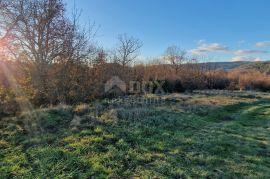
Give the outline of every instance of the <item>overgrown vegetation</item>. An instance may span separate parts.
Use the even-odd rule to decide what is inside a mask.
[[[18,117],[2,119],[0,123],[0,178],[7,178],[14,177],[43,178],[120,178],[124,177],[161,178],[270,178],[270,137],[269,133],[270,125],[269,95],[261,93],[252,94],[240,93],[231,93],[223,91],[201,91],[200,93],[189,95],[182,95],[178,94],[163,96],[163,103],[147,104],[148,108],[139,106],[123,109],[120,105],[111,107],[105,102],[74,107],[62,106],[34,111],[30,114],[23,114]]]
[[[169,46],[161,57],[151,60],[147,63],[137,63],[142,41],[125,33],[118,36],[118,43],[113,49],[105,50],[95,41],[96,29],[94,23],[82,29],[79,23],[79,13],[75,11],[67,16],[64,0],[0,0],[0,178],[270,178],[270,98],[268,93],[270,89],[269,63],[223,63],[224,70],[214,63],[199,63],[200,59],[191,56],[185,51],[174,45]],[[105,92],[105,84],[111,79],[119,79],[121,84],[114,84]],[[219,49],[219,44],[213,43],[213,47]],[[236,66],[240,68],[230,69]]]
[[[78,24],[78,13],[74,12],[71,18],[66,16],[66,9],[62,0],[40,0],[34,1],[20,0],[14,1],[0,0],[0,19],[1,23],[0,30],[1,34],[0,39],[0,116],[11,116],[33,108],[63,104],[71,105],[90,102],[95,99],[105,97],[104,90],[104,83],[115,75],[126,83],[129,90],[131,81],[137,81],[148,85],[157,82],[164,82],[163,89],[166,93],[190,91],[198,89],[217,89],[270,91],[270,78],[268,73],[260,68],[248,68],[229,71],[220,70],[215,64],[199,63],[199,59],[189,57],[185,51],[174,45],[168,47],[165,51],[163,57],[146,64],[135,63],[143,43],[140,40],[126,34],[119,35],[117,46],[113,49],[106,51],[97,45],[95,39],[95,26],[91,25],[87,29],[82,29]]]

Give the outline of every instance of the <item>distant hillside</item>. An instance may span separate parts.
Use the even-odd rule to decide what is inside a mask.
[[[226,71],[228,71],[236,68],[243,69],[252,69],[260,71],[260,72],[270,74],[270,61],[260,62],[247,62],[241,61],[239,62],[212,62],[202,63],[202,64],[207,66],[208,68],[213,69],[222,69]]]
[[[239,67],[244,65],[248,65],[252,63],[253,62],[248,62],[241,61],[237,62],[212,62],[202,63],[202,64],[207,66],[208,68],[213,69],[222,69],[226,71],[228,71]]]
[[[238,68],[245,69],[254,69],[260,71],[260,72],[270,74],[270,61],[265,61],[267,62],[255,62],[247,64],[242,65]]]

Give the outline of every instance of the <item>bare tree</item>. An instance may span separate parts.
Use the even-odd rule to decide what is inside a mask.
[[[175,72],[177,75],[182,65],[187,61],[186,56],[186,52],[179,47],[175,45],[171,45],[173,46],[170,46],[165,50],[164,59],[172,65],[175,70]]]
[[[48,91],[48,85],[52,79],[48,78],[49,69],[52,64],[61,64],[63,68],[61,74],[63,79],[69,80],[67,73],[69,73],[69,68],[66,66],[79,65],[86,62],[93,51],[94,47],[88,43],[90,38],[87,31],[80,31],[77,24],[77,18],[75,13],[73,20],[68,19],[65,15],[65,7],[62,0],[18,0],[14,1],[4,0],[0,0],[0,33],[2,39],[9,39],[10,52],[14,54],[17,59],[22,52],[34,65],[36,67],[34,73],[35,80],[38,90],[42,94],[39,96],[49,97],[52,95]],[[63,84],[63,88],[67,88],[67,85]],[[58,80],[62,83],[63,83],[63,80]],[[59,91],[62,93],[63,89]]]
[[[61,42],[59,36],[67,33],[63,33],[68,29],[65,29],[67,22],[64,16],[64,8],[63,4],[56,0],[51,0],[47,1],[43,0],[33,1],[22,0],[12,1],[3,0],[2,2],[4,7],[1,11],[1,20],[3,25],[7,32],[7,36],[11,37],[13,44],[20,48],[17,50],[25,51],[23,52],[29,56],[29,58],[39,63],[48,63],[52,62],[59,52],[59,45]],[[62,34],[58,33],[62,31]]]
[[[62,0],[18,0],[14,1],[4,0],[0,0],[0,23],[1,21],[0,33],[2,32],[1,38],[10,38],[10,43],[17,47],[16,55],[22,52],[28,56],[33,61],[39,64],[50,64],[63,58],[70,58],[78,60],[84,58],[92,52],[93,48],[89,44],[89,37],[86,31],[79,31],[77,23],[78,19],[77,15],[75,12],[73,19],[69,20],[65,15],[65,8]]]
[[[122,34],[118,36],[119,43],[114,53],[114,59],[115,61],[123,66],[126,66],[133,62],[138,57],[140,48],[142,47],[142,42],[138,39],[131,36],[129,36],[126,34]]]

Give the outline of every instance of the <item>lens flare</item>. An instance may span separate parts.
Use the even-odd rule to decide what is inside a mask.
[[[21,112],[32,112],[34,108],[30,101],[27,98],[26,100],[26,96],[23,91],[20,85],[17,81],[14,76],[6,65],[5,63],[0,63],[0,69],[3,70],[3,73],[8,82],[8,83],[11,88],[11,89],[14,93],[16,98],[16,102],[17,102],[20,108]],[[25,100],[19,100],[23,98]]]

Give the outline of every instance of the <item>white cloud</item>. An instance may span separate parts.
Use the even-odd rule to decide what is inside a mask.
[[[259,62],[257,61],[262,61],[264,60],[258,57],[254,58],[256,57],[242,56],[236,56],[234,57],[230,60],[234,62],[243,61],[252,61],[250,62],[254,61]]]
[[[270,41],[260,41],[262,42],[257,42],[256,45],[258,47],[263,47],[270,46]]]
[[[262,59],[258,57],[259,58],[254,59],[255,62],[259,62],[264,60]]]
[[[240,61],[251,61],[252,59],[248,57],[242,56],[236,56],[232,58],[231,61],[235,62]]]
[[[238,50],[234,52],[235,55],[240,56],[251,54],[260,54],[269,53],[267,51],[259,50]]]
[[[228,52],[229,50],[229,48],[218,43],[206,44],[208,43],[202,43],[196,48],[191,50],[190,49],[191,53],[198,55],[202,53],[209,52]]]

